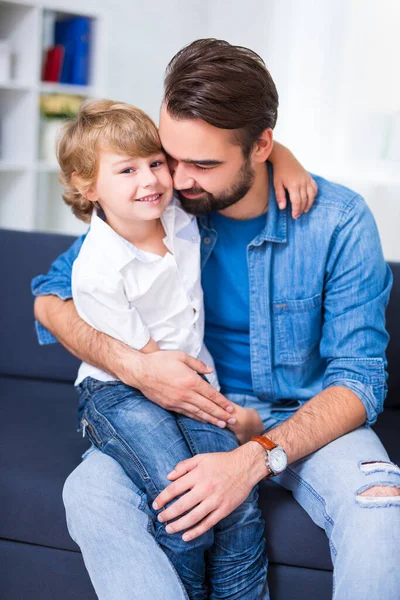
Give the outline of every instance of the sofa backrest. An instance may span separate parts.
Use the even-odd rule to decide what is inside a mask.
[[[390,339],[386,355],[388,362],[388,370],[389,374],[388,385],[389,390],[385,406],[400,407],[400,310],[400,262],[396,263],[388,263],[392,270],[394,280],[389,303],[386,314],[386,327],[390,335]]]
[[[31,232],[12,231],[2,229],[0,233],[0,281],[2,281],[2,292],[0,296],[0,374],[4,375],[43,379],[52,379],[62,381],[74,381],[78,370],[79,361],[69,353],[58,343],[45,346],[38,345],[33,316],[33,297],[31,293],[31,281],[34,276],[47,272],[53,259],[68,248],[75,238],[69,236]]]
[[[30,289],[31,280],[34,276],[47,271],[53,259],[68,248],[75,238],[70,236],[46,233],[0,230],[0,279],[2,283],[2,292],[0,296],[0,374],[12,376],[67,381],[74,381],[80,361],[71,355],[59,344],[38,346],[33,317],[33,299]],[[400,263],[391,263],[391,267],[394,275],[394,284],[387,313],[387,327],[391,337],[387,353],[389,368],[389,393],[386,405],[400,406],[400,319],[398,307],[400,306]]]

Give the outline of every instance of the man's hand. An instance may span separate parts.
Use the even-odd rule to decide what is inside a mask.
[[[167,477],[174,481],[154,500],[153,507],[156,511],[162,508],[173,499],[184,494],[176,502],[158,515],[158,521],[165,522],[175,519],[184,513],[191,511],[165,528],[168,533],[175,533],[183,530],[187,530],[182,537],[185,542],[200,536],[229,514],[245,500],[254,486],[268,473],[264,459],[266,454],[259,444],[250,442],[232,451],[224,453],[201,454],[179,463]]]
[[[231,413],[233,408],[230,402],[213,387],[197,374],[205,374],[210,373],[214,370],[202,362],[180,351],[161,351],[150,354],[141,354],[139,369],[136,356],[135,369],[135,377],[133,381],[129,361],[123,365],[123,371],[118,374],[119,378],[128,385],[139,388],[146,397],[165,409],[176,412],[203,422],[211,423],[222,428],[226,426],[227,422],[231,425],[236,424],[236,419]]]
[[[112,375],[126,384],[139,389],[152,401],[169,410],[175,411],[198,420],[224,427],[228,421],[233,419],[232,424],[237,420],[229,413],[233,410],[228,400],[218,392],[195,372],[205,374],[213,372],[203,362],[178,351],[162,351],[146,354],[131,348],[122,342],[94,329],[79,317],[72,300],[64,301],[55,296],[39,296],[35,302],[35,317],[73,354],[82,360]]]

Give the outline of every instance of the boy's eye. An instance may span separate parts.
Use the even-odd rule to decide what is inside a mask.
[[[163,163],[163,161],[153,161],[155,162],[151,163],[151,168],[156,168],[162,165]]]
[[[132,168],[128,168],[124,170],[120,173],[123,174],[127,174],[131,172],[134,172],[134,169]]]

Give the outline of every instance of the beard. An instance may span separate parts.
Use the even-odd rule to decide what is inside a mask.
[[[220,211],[233,205],[242,199],[249,191],[254,183],[255,175],[254,170],[251,168],[250,161],[246,159],[240,169],[235,181],[227,191],[220,195],[216,196],[199,187],[194,187],[183,191],[192,194],[203,194],[196,199],[187,198],[177,189],[177,193],[183,209],[187,212],[195,216],[204,216],[212,212]]]

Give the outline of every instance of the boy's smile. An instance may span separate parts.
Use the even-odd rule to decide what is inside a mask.
[[[106,217],[107,222],[115,231],[131,242],[140,231],[140,238],[148,231],[150,232],[172,199],[173,189],[172,180],[166,159],[162,152],[146,157],[132,157],[122,156],[111,150],[100,147],[96,182],[85,196],[90,200],[97,202],[101,207]]]
[[[154,194],[152,194],[144,197],[135,199],[135,201],[140,202],[142,202],[152,206],[155,206],[161,203],[163,195],[164,194],[158,193]]]

